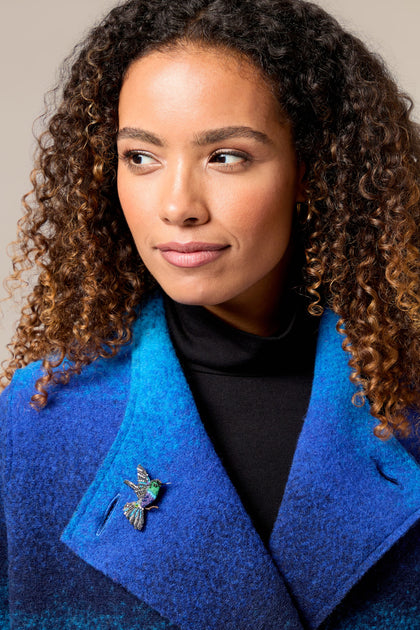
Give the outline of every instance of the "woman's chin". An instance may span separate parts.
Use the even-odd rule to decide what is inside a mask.
[[[181,304],[195,306],[214,306],[222,304],[232,298],[233,296],[227,291],[213,290],[208,286],[202,286],[183,288],[177,288],[173,286],[168,286],[160,285],[163,291],[173,300]]]

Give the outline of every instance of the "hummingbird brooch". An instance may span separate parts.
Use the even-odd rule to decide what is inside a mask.
[[[139,464],[137,467],[137,485],[127,479],[123,482],[130,487],[136,493],[137,501],[125,503],[123,510],[124,514],[135,529],[140,530],[143,528],[144,522],[145,510],[158,509],[158,506],[150,505],[157,497],[162,485],[168,485],[169,483],[164,484],[158,479],[151,480],[145,469]]]

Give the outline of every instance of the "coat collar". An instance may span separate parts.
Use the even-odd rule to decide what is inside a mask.
[[[125,587],[183,629],[194,630],[225,628],[233,630],[262,629],[266,630],[303,628],[276,566],[255,530],[204,429],[170,341],[161,300],[149,302],[134,332],[131,391],[123,423],[111,449],[61,539],[83,559]],[[135,500],[134,493],[124,483],[124,479],[136,481],[136,467],[140,462],[152,477],[171,483],[162,493],[157,509],[147,513],[143,531],[136,531],[123,514],[124,503]],[[109,505],[114,508],[104,524]]]
[[[289,589],[308,626],[316,628],[358,579],[419,517],[420,493],[420,469],[395,439],[383,444],[372,436],[372,420],[367,409],[352,407],[346,354],[342,351],[333,313],[324,316],[320,332],[313,391],[308,413],[297,448],[285,494],[270,542],[270,554],[257,534],[204,429],[169,338],[161,300],[155,299],[148,303],[134,331],[131,390],[124,421],[107,456],[61,539],[87,562],[121,584],[180,627],[191,630],[221,628],[249,629],[302,628],[298,613],[290,597]],[[145,529],[137,532],[126,519],[121,508],[136,497],[123,482],[125,478],[135,481],[139,462],[154,477],[171,482],[158,501],[159,509],[147,513]]]
[[[310,628],[317,628],[356,583],[420,517],[420,466],[395,437],[384,442],[374,436],[373,431],[376,421],[370,414],[368,404],[358,408],[350,402],[355,390],[349,378],[348,354],[342,350],[342,336],[335,332],[337,317],[331,312],[325,312],[320,327],[313,390],[305,421],[298,443],[283,499],[270,541],[272,555],[300,609],[302,615]]]

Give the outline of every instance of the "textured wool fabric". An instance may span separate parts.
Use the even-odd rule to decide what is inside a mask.
[[[124,420],[113,446],[62,538],[77,554],[184,628],[192,630],[227,628],[232,630],[298,628],[300,624],[284,584],[255,530],[203,427],[174,351],[169,345],[169,338],[161,302],[149,305],[148,320],[135,330],[131,391]],[[121,508],[134,494],[121,481],[134,475],[138,462],[153,476],[171,484],[159,502],[159,509],[148,514],[144,530],[140,534],[124,518]],[[98,537],[98,523],[110,503],[117,494],[121,499]]]
[[[1,487],[4,510],[0,509],[0,533],[7,525],[7,542],[3,534],[0,539],[0,595],[4,597],[0,615],[0,628],[54,630],[61,629],[130,630],[139,628],[146,630],[176,630],[175,626],[129,592],[81,560],[60,541],[60,536],[113,442],[124,415],[130,379],[130,354],[125,352],[109,362],[101,361],[86,369],[82,376],[76,377],[66,387],[58,388],[47,407],[39,412],[30,408],[29,401],[34,391],[34,382],[40,375],[39,363],[33,364],[15,374],[12,385],[0,396],[0,411],[2,434],[1,463]]]
[[[275,522],[311,393],[319,319],[308,314],[305,300],[291,293],[289,306],[283,314],[283,323],[277,334],[269,337],[262,337],[233,328],[202,307],[179,304],[164,296],[165,312],[171,337],[196,403],[204,426],[262,540],[267,544]]]
[[[352,407],[346,355],[335,330],[336,316],[326,312],[321,325],[311,400],[268,551],[257,534],[205,432],[169,338],[161,299],[150,300],[135,327],[133,344],[111,361],[99,361],[65,387],[57,387],[50,404],[39,413],[28,406],[39,364],[21,370],[2,397],[2,492],[8,539],[9,593],[13,628],[113,628],[207,630],[215,629],[258,630],[301,628],[404,630],[418,628],[420,591],[418,558],[420,549],[417,527],[420,515],[420,470],[416,461],[396,439],[383,443],[373,436],[369,409]],[[123,506],[136,497],[123,479],[135,481],[137,464],[141,463],[151,476],[172,484],[162,488],[156,503],[160,508],[147,512],[143,531],[136,531],[124,516]],[[363,580],[377,571],[378,589],[363,591]]]
[[[348,371],[346,354],[339,351],[340,340],[338,336],[322,344],[322,360],[317,361],[311,401],[297,448],[282,503],[270,542],[271,550],[309,626],[314,629],[328,616],[358,581],[420,519],[420,466],[396,438],[384,442],[375,438],[372,431],[375,421],[370,415],[367,404],[361,408],[351,405],[352,386],[348,378],[337,388],[337,376]],[[420,614],[420,580],[400,582],[401,593],[405,593],[409,585],[411,591],[408,610],[400,609],[401,625],[384,620],[379,628],[416,628]],[[420,571],[418,546],[416,556],[405,558],[410,566],[407,576]],[[328,314],[322,324],[320,335],[325,342],[326,325],[332,314]],[[410,616],[412,625],[404,625],[406,615]],[[370,624],[377,617],[371,608]]]

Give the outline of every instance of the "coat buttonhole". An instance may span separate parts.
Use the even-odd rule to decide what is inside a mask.
[[[397,486],[401,488],[402,488],[402,484],[394,477],[386,473],[384,469],[382,464],[376,458],[372,457],[372,461],[373,461],[378,472],[384,479]]]
[[[96,532],[96,535],[99,536],[101,535],[106,525],[106,524],[116,507],[119,499],[120,498],[120,494],[118,493],[110,502],[107,507],[104,514],[100,524]]]

